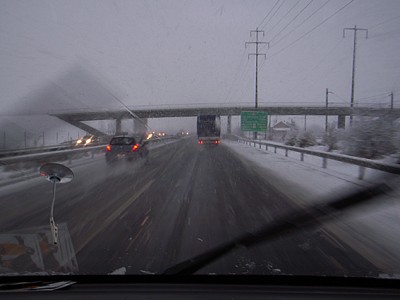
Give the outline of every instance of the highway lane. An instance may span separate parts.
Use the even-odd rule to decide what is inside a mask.
[[[151,151],[149,163],[142,161],[131,164],[123,162],[108,167],[103,159],[99,159],[90,164],[74,168],[75,178],[70,184],[58,185],[55,218],[58,223],[67,223],[77,257],[80,274],[104,274],[125,266],[129,274],[155,273],[183,260],[191,257],[245,232],[251,232],[260,226],[278,219],[292,209],[299,207],[283,188],[274,184],[275,180],[260,173],[252,165],[223,145],[210,147],[197,145],[195,139],[186,139]],[[239,249],[203,269],[200,273],[235,273],[355,276],[376,276],[384,271],[354,250],[354,246],[346,244],[324,227],[309,231],[301,230],[295,234],[284,236],[270,243],[260,245],[249,250]],[[50,183],[39,180],[23,185],[8,193],[2,192],[0,200],[1,217],[0,232],[4,232],[47,224],[52,192]]]

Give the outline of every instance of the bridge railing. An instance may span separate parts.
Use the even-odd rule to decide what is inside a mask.
[[[147,105],[136,105],[128,108],[133,111],[152,110],[178,109],[215,108],[245,107],[254,107],[254,100],[249,102],[222,103],[208,102],[201,103],[169,104]],[[311,101],[291,101],[281,102],[283,101],[276,102],[270,101],[266,102],[260,101],[258,103],[259,108],[280,107],[299,107],[322,108],[326,107],[325,101],[321,102]],[[354,106],[357,108],[390,108],[390,103],[364,103],[355,101]],[[78,110],[57,110],[47,112],[50,114],[60,114],[93,112],[93,108],[82,108]],[[350,108],[350,103],[335,101],[330,101],[328,108]],[[112,110],[109,108],[97,108],[95,111],[105,113],[116,110],[116,108]]]
[[[300,154],[300,160],[304,162],[304,156],[305,154],[323,158],[322,159],[322,168],[327,168],[328,162],[329,159],[359,166],[358,178],[361,180],[364,178],[366,168],[373,169],[390,173],[400,175],[400,164],[395,164],[379,162],[369,159],[361,158],[352,156],[319,151],[306,149],[298,147],[284,145],[271,142],[258,141],[254,140],[246,139],[241,137],[235,136],[235,138],[238,142],[260,148],[265,147],[266,151],[270,148],[274,149],[274,153],[277,153],[277,149],[285,149],[285,156],[288,157],[289,151],[296,152]]]

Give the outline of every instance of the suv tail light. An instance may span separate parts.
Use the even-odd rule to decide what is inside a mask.
[[[132,152],[136,151],[139,147],[139,144],[135,144],[134,146],[133,144],[132,151]]]
[[[198,140],[198,144],[201,144],[199,145],[203,144],[203,141],[202,140]]]
[[[106,148],[107,153],[108,152],[111,151],[111,145],[107,145]]]

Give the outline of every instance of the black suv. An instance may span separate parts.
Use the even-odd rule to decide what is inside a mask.
[[[106,162],[109,163],[122,159],[127,159],[125,160],[132,161],[137,160],[143,158],[147,158],[149,152],[148,147],[148,141],[143,138],[139,137],[131,136],[116,136],[111,139],[110,143],[106,147],[106,155],[105,153]]]

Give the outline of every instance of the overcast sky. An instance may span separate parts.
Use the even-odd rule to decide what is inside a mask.
[[[248,59],[247,55],[254,52],[254,46],[245,47],[245,42],[254,41],[249,31],[258,28],[265,31],[265,36],[260,35],[260,41],[270,42],[269,47],[261,46],[259,51],[266,54],[266,60],[260,56],[259,89],[259,101],[263,104],[291,102],[325,104],[325,88],[332,90],[331,102],[350,103],[351,72],[353,41],[353,31],[346,32],[346,39],[342,36],[343,28],[356,26],[369,29],[367,40],[364,32],[358,31],[356,83],[356,102],[389,103],[389,93],[393,91],[399,107],[400,57],[400,1],[396,0],[276,0],[220,1],[216,0],[178,1],[82,1],[38,1],[0,0],[0,84],[1,98],[0,109],[4,112],[29,106],[45,111],[66,109],[65,104],[58,107],[55,101],[32,102],[32,97],[52,85],[62,85],[66,82],[59,80],[78,67],[85,69],[109,91],[128,105],[183,105],[201,103],[220,104],[254,102],[254,56]],[[117,102],[106,97],[101,100],[88,98],[75,102],[77,92],[66,85],[60,87],[70,100],[70,108],[110,108],[120,106]]]

